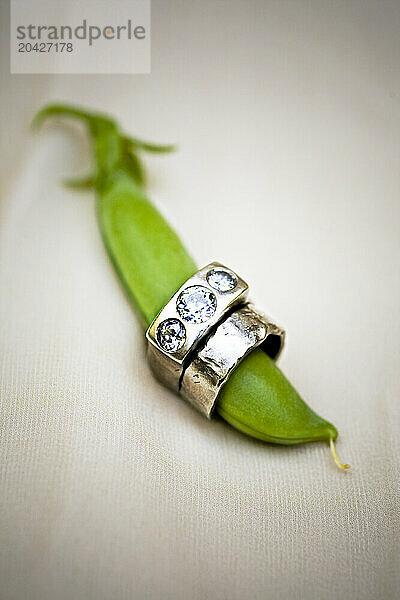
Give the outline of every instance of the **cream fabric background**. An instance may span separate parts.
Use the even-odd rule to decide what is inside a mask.
[[[3,2],[1,181],[2,190],[0,296],[1,342],[1,429],[0,596],[2,600],[249,599],[394,599],[399,597],[399,394],[400,322],[399,43],[400,7],[398,1],[189,2],[153,0],[152,74],[148,76],[9,76],[6,47],[8,14]],[[97,232],[92,194],[66,192],[60,178],[90,169],[88,145],[80,130],[50,125],[34,136],[27,129],[35,109],[55,98],[104,109],[117,116],[127,130],[152,140],[179,143],[179,152],[169,157],[146,157],[150,175],[149,194],[186,241],[200,265],[214,258],[235,266],[251,282],[255,300],[288,329],[288,340],[280,365],[308,402],[340,428],[339,453],[354,468],[346,474],[336,470],[326,446],[318,444],[286,449],[253,442],[217,420],[209,423],[154,381],[145,363],[143,333],[112,272]]]

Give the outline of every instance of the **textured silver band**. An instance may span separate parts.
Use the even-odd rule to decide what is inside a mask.
[[[210,419],[217,396],[221,388],[226,382],[232,372],[243,359],[256,347],[261,346],[271,358],[276,359],[281,352],[284,342],[285,332],[274,324],[270,323],[266,317],[255,310],[250,304],[239,309],[226,318],[208,338],[203,348],[197,353],[184,372],[180,392],[183,397]]]

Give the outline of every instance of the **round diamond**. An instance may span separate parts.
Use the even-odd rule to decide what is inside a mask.
[[[184,326],[179,319],[170,318],[163,321],[157,328],[157,340],[160,346],[167,352],[175,352],[181,348],[184,344],[186,339],[186,331]]]
[[[189,287],[182,291],[177,300],[177,310],[181,318],[192,323],[203,323],[213,316],[215,312],[217,303],[215,295],[210,290],[205,287],[197,285]]]
[[[236,287],[237,283],[237,277],[231,272],[227,271],[223,269],[216,268],[209,271],[207,276],[207,280],[210,286],[222,293],[226,292],[231,291]]]

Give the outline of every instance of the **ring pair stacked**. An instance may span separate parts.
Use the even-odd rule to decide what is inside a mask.
[[[159,313],[147,330],[146,335],[148,342],[148,357],[153,373],[167,387],[178,393],[210,419],[218,393],[238,364],[254,349],[260,346],[272,359],[276,359],[281,351],[284,343],[285,331],[272,323],[248,302],[248,284],[234,272],[216,261],[199,270],[183,284]]]

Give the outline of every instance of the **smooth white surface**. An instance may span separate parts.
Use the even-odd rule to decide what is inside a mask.
[[[397,599],[399,595],[400,274],[399,85],[399,4],[395,2],[183,2],[159,0],[152,3],[152,74],[148,76],[8,76],[7,52],[2,53],[0,341],[1,349],[1,426],[0,595],[2,600],[243,599]],[[67,126],[47,125],[40,134],[32,135],[27,126],[36,108],[55,98],[110,111],[130,133],[160,142],[178,142],[180,151],[168,157],[145,157],[150,175],[149,194],[187,243],[200,266],[215,259],[235,267],[251,284],[255,301],[288,330],[287,344],[280,365],[307,401],[340,428],[339,454],[354,467],[349,473],[338,472],[325,445],[279,448],[252,441],[219,422],[208,422],[154,380],[144,360],[144,335],[112,273],[97,231],[92,193],[73,193],[60,186],[61,177],[90,170],[88,143]],[[4,6],[2,43],[7,47],[7,14]],[[220,236],[220,220],[227,222],[231,235]],[[188,239],[188,224],[196,222],[196,235]]]

